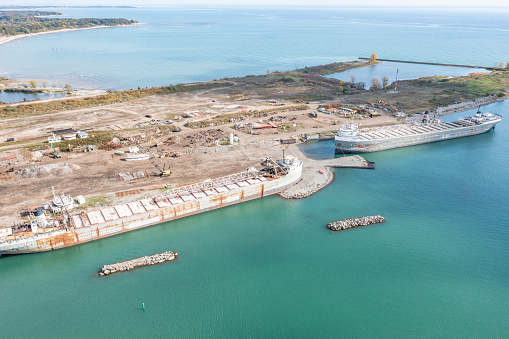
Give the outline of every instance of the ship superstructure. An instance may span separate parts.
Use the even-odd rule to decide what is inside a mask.
[[[250,168],[243,172],[190,185],[174,188],[158,196],[145,198],[102,208],[78,212],[69,212],[66,208],[58,215],[53,215],[50,210],[36,209],[29,225],[25,225],[22,229],[0,229],[0,254],[15,254],[41,252],[67,247],[153,225],[258,198],[280,192],[298,182],[302,173],[302,162],[293,156],[287,156],[277,162],[267,158],[263,161],[264,168],[260,170]]]
[[[344,125],[340,127],[335,137],[335,153],[362,153],[373,152],[415,145],[451,139],[475,135],[483,133],[495,127],[495,125],[501,121],[502,116],[491,113],[484,113],[478,112],[475,116],[469,117],[452,122],[444,122],[437,119],[433,119],[429,122],[427,118],[422,122],[417,124],[411,125],[404,124],[379,128],[366,129],[360,129],[358,124],[350,123]]]

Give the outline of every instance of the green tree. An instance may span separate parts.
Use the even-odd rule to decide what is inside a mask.
[[[64,86],[64,88],[69,94],[72,90],[72,86],[71,85],[66,83]]]
[[[388,77],[384,76],[381,77],[382,83],[382,88],[386,88],[388,86],[389,82],[389,81]]]
[[[30,87],[35,88],[37,87],[37,82],[34,80],[29,80],[28,83]]]
[[[371,82],[370,90],[376,90],[381,88],[381,84],[379,80],[377,78],[373,78]]]

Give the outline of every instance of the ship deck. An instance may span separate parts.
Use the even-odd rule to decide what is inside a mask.
[[[76,228],[86,227],[111,221],[121,218],[128,217],[171,206],[177,206],[192,201],[207,197],[211,197],[223,193],[233,191],[266,181],[272,180],[260,175],[255,176],[247,176],[244,178],[234,178],[211,182],[185,186],[177,188],[170,192],[156,197],[150,197],[130,202],[115,205],[82,213],[72,216],[73,225]]]
[[[414,126],[406,128],[400,128],[370,131],[361,131],[358,136],[361,141],[367,141],[385,139],[392,139],[396,138],[409,136],[414,135],[425,134],[450,130],[474,126],[476,125],[476,123],[468,120],[460,120],[452,122],[445,122],[418,126]]]

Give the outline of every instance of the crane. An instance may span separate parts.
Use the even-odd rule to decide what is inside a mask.
[[[169,166],[167,170],[166,167],[166,163],[164,164],[162,170],[160,167],[152,158],[149,158],[150,162],[160,171],[160,176],[162,177],[166,177],[171,175],[172,173],[170,168]]]
[[[61,158],[61,154],[57,152],[52,143],[50,143],[50,145],[54,153],[53,154],[55,158]]]

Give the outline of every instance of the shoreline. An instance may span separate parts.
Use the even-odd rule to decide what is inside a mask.
[[[442,117],[454,114],[481,107],[501,101],[509,100],[509,97],[505,96],[504,97],[492,96],[485,97],[481,97],[474,100],[463,101],[456,104],[451,105],[437,108],[436,113],[438,117]]]
[[[137,26],[141,24],[139,23],[133,23],[135,24],[128,25],[106,26],[106,25],[90,27],[80,28],[63,29],[50,31],[38,32],[36,33],[22,34],[11,36],[4,36],[0,37],[0,45],[19,39],[26,38],[34,36],[41,35],[56,33],[84,30],[94,29],[107,28],[122,27]]]

